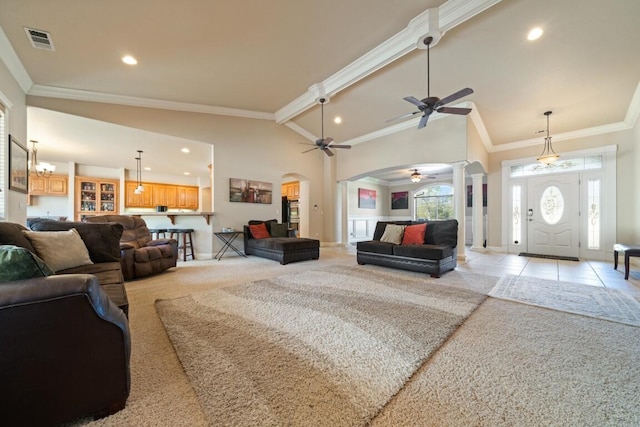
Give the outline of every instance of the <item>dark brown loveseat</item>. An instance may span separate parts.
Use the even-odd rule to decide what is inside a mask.
[[[388,224],[405,225],[417,225],[425,222],[407,221],[378,221],[372,241],[362,241],[357,243],[357,264],[373,264],[426,273],[434,277],[438,277],[445,272],[454,269],[457,265],[457,245],[458,223],[456,219],[451,220],[426,221],[426,228],[423,243],[419,244],[406,245],[383,242],[381,239]]]
[[[121,261],[122,269],[125,280],[129,280],[159,273],[177,265],[178,253],[178,242],[174,239],[152,239],[151,234],[144,220],[138,217],[123,215],[104,215],[84,218],[87,223],[114,223],[122,225],[124,231],[120,240]]]
[[[244,250],[246,255],[255,255],[261,257],[278,261],[283,265],[293,262],[305,260],[319,259],[319,240],[306,238],[289,237],[288,234],[278,234],[274,232],[276,227],[282,227],[282,224],[277,224],[277,220],[261,221],[251,220],[249,224],[244,226]],[[270,236],[265,238],[256,239],[251,232],[250,225],[258,225],[264,223]]]
[[[82,417],[100,418],[124,408],[130,389],[130,337],[127,316],[106,294],[95,275],[60,272],[54,275],[17,279],[0,283],[0,412],[3,425],[55,425]],[[4,256],[9,252],[22,254],[17,265],[5,266],[4,277],[12,270],[22,269],[29,260],[36,260],[29,248],[30,244],[21,233],[26,228],[14,223],[0,223],[0,242],[3,246],[3,262],[10,258]],[[119,285],[124,293],[124,284],[121,280]],[[119,261],[115,263],[119,272]]]
[[[73,222],[41,219],[31,223],[30,228],[34,231],[64,231],[76,228],[86,246],[93,264],[79,266],[55,272],[58,274],[91,274],[97,277],[102,290],[109,296],[112,301],[128,315],[128,300],[124,284],[124,279],[120,261],[120,253],[119,244],[124,228],[118,224],[91,224],[80,222]],[[34,249],[27,240],[25,244],[22,240],[17,244],[34,252]],[[0,231],[0,238],[7,238],[6,229],[9,223],[5,223],[5,232]],[[22,225],[12,224],[23,229]],[[5,244],[3,239],[0,243]]]

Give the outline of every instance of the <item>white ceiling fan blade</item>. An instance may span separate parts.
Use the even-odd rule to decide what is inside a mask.
[[[427,114],[423,115],[419,123],[418,128],[419,129],[424,128],[427,124],[429,117],[429,116],[430,115]]]
[[[419,107],[423,107],[427,106],[420,100],[412,96],[407,96],[409,97],[404,97],[403,99]]]
[[[418,114],[422,112],[420,111],[415,111],[415,112],[404,114],[400,116],[388,120],[385,122],[389,122],[412,116]]]

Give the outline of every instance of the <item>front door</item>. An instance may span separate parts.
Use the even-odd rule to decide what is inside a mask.
[[[531,253],[558,256],[579,257],[579,173],[529,178],[528,183],[527,225],[528,229],[527,252]]]

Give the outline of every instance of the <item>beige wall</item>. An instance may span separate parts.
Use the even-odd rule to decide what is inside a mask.
[[[284,174],[295,174],[306,178],[310,184],[306,209],[308,213],[309,236],[325,238],[323,212],[330,216],[332,205],[325,209],[311,209],[313,205],[325,206],[324,169],[324,154],[317,152],[302,154],[301,144],[309,142],[285,126],[279,125],[272,121],[134,107],[36,97],[27,97],[30,105],[145,130],[207,143],[214,147],[213,204],[216,213],[211,219],[213,231],[224,227],[240,228],[251,219],[281,218],[280,192]],[[273,183],[273,204],[229,203],[229,178],[242,178]]]
[[[450,116],[430,122],[426,128],[420,130],[412,128],[407,130],[353,146],[351,150],[340,151],[338,158],[337,179],[341,181],[363,176],[370,172],[390,168],[402,167],[425,163],[451,163],[466,159],[467,153],[466,147],[467,127],[466,116]]]
[[[8,121],[6,129],[7,133],[14,136],[22,145],[26,146],[26,106],[25,95],[18,83],[13,77],[2,61],[0,61],[0,92],[12,105],[7,113]],[[6,201],[6,220],[26,224],[26,202],[27,198],[25,194],[12,191],[7,188]],[[4,178],[8,184],[8,158],[6,155],[4,169],[7,173]]]
[[[638,238],[640,231],[640,210],[638,210],[638,187],[640,178],[638,174],[640,142],[640,132],[637,125],[635,129],[620,131],[612,133],[569,140],[554,142],[554,148],[561,156],[563,152],[575,151],[612,145],[617,145],[617,241],[630,243]],[[488,195],[488,247],[501,247],[502,200],[501,196],[502,182],[502,161],[525,158],[535,159],[542,151],[542,137],[540,145],[514,150],[496,152],[489,154]]]

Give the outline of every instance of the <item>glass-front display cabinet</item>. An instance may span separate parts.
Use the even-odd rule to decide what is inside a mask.
[[[88,177],[76,177],[75,184],[75,194],[76,192],[75,202],[76,220],[81,221],[88,216],[112,214],[118,214],[118,197],[119,181],[107,179]]]

